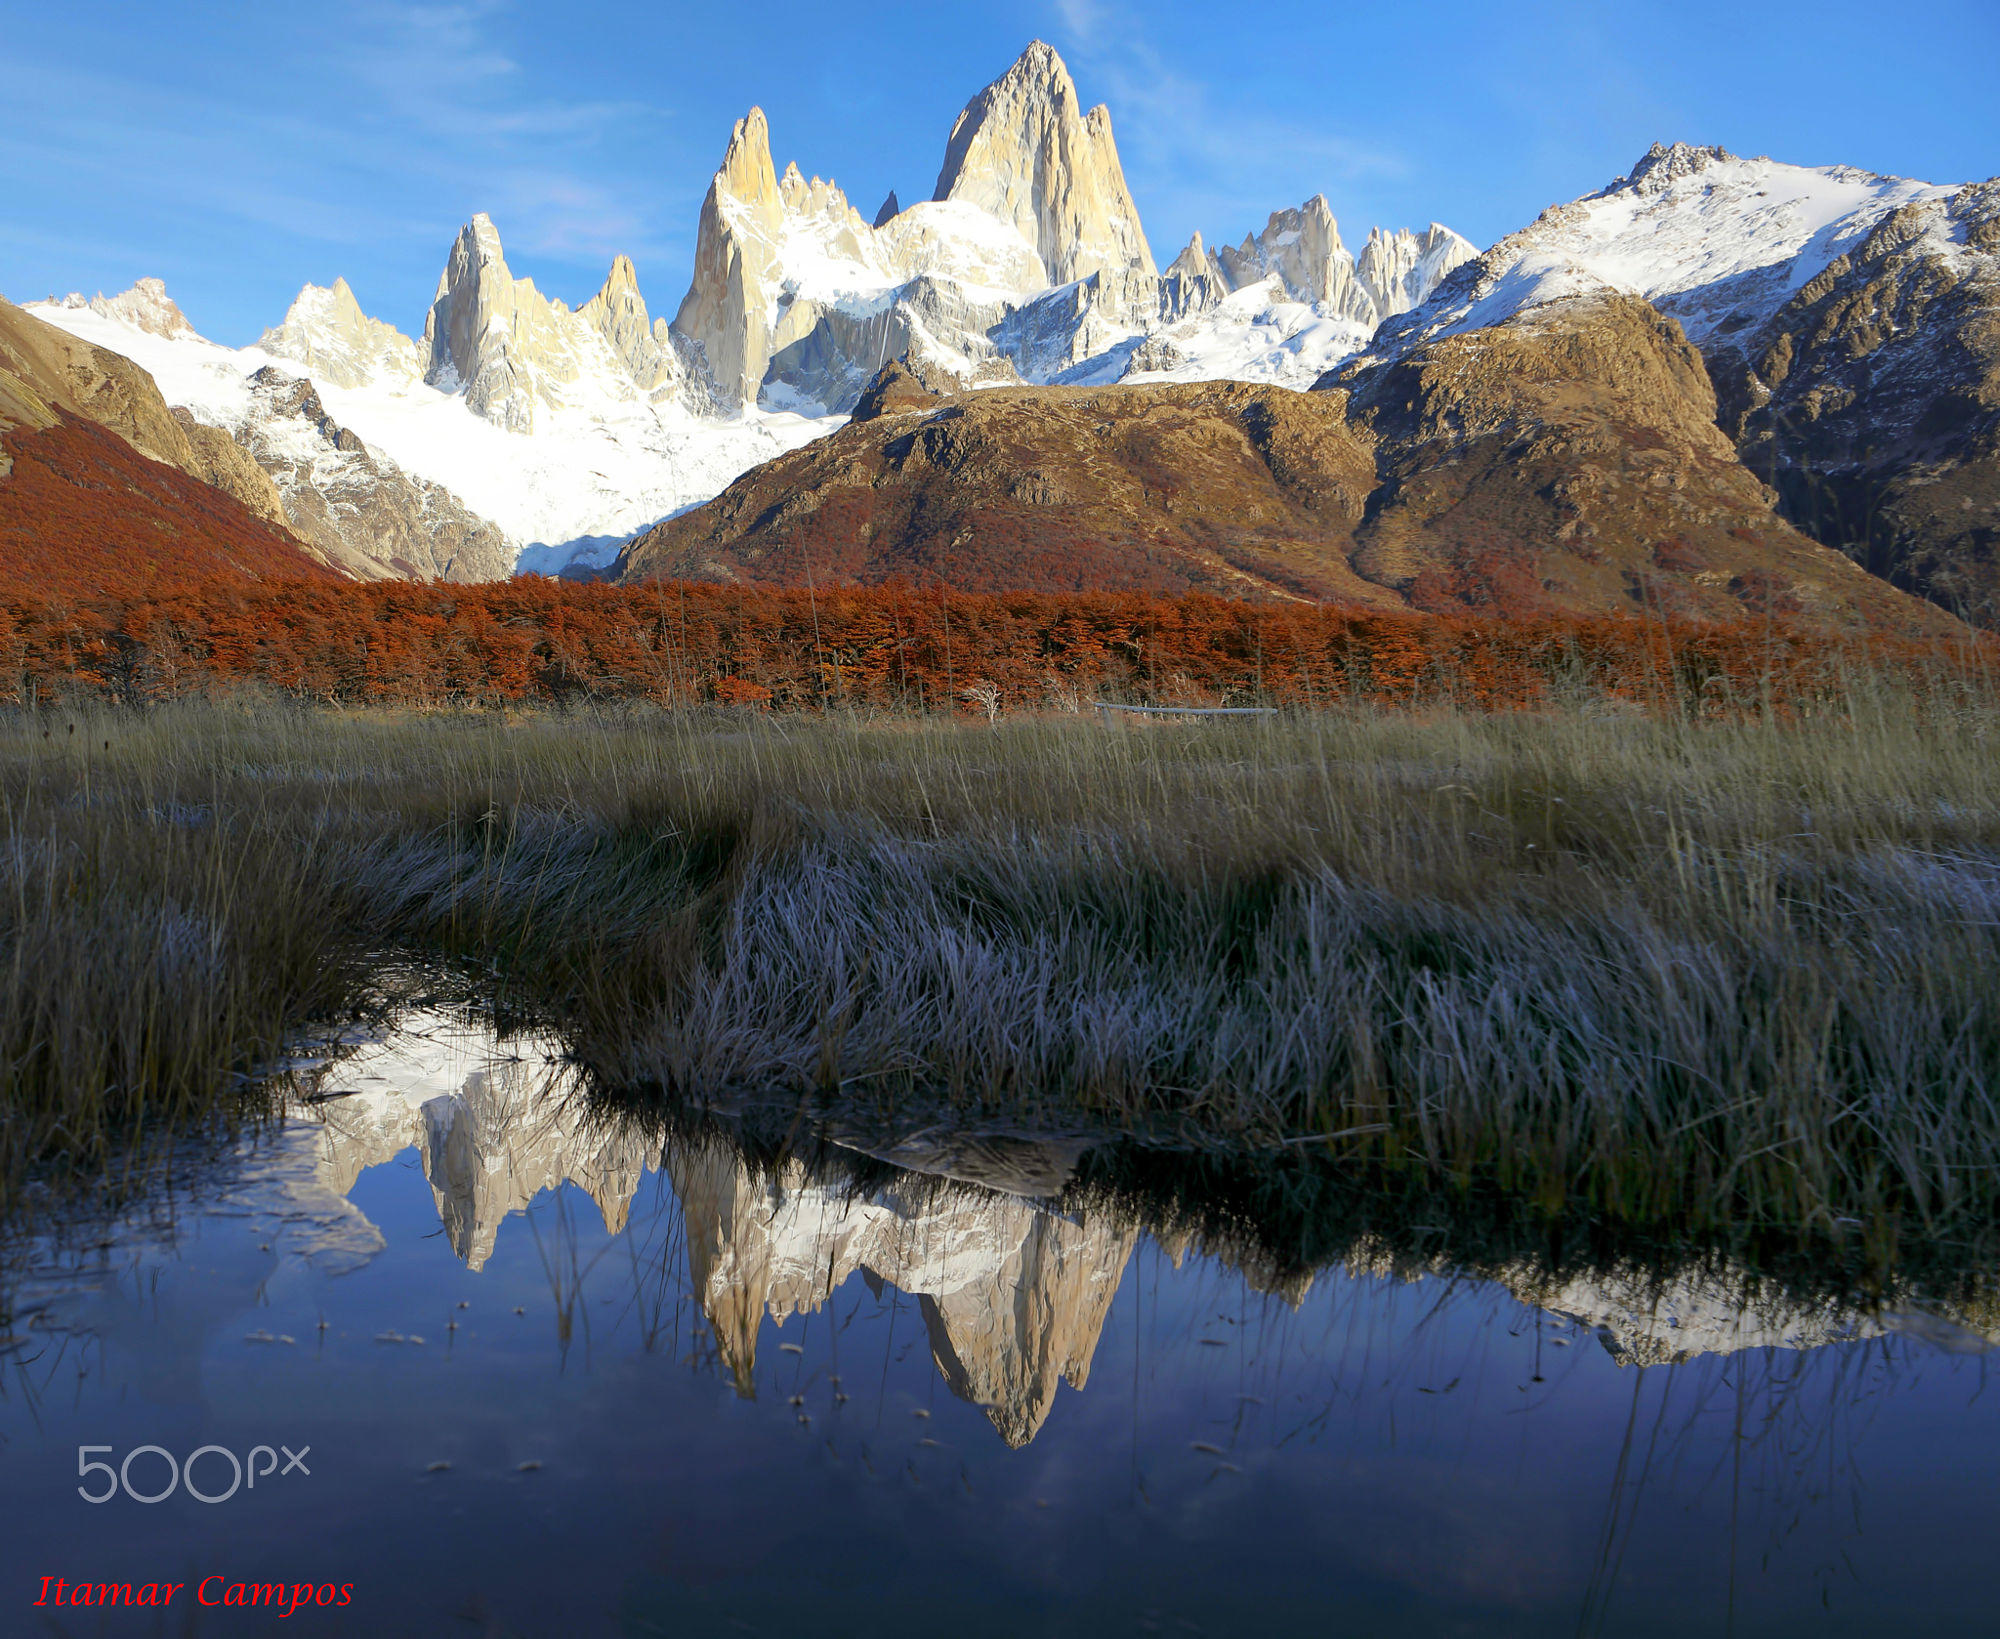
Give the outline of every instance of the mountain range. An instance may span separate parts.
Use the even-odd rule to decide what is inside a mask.
[[[1482,252],[1449,229],[1372,230],[1352,253],[1324,196],[1276,212],[1233,245],[1195,238],[1161,270],[1123,176],[1107,109],[1085,109],[1058,54],[1036,41],[953,122],[932,199],[860,214],[833,181],[776,165],[761,109],[736,122],[701,210],[692,278],[671,319],[652,316],[627,258],[575,309],[511,274],[493,221],[476,215],[452,244],[419,338],[368,316],[344,282],[308,287],[252,348],[225,349],[199,337],[156,280],[112,298],[72,296],[7,311],[135,363],[239,504],[323,567],[351,576],[483,580],[515,571],[738,579],[938,577],[965,586],[1208,588],[1241,596],[1332,597],[1431,609],[1590,610],[1647,605],[1706,618],[1755,609],[1832,622],[1930,626],[1891,586],[1984,621],[2000,598],[2000,183],[1939,188],[1843,167],[1813,168],[1658,145],[1625,175]]]

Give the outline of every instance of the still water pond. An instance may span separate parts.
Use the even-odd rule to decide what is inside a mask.
[[[204,1189],[85,1237],[72,1233],[12,1248],[0,1347],[0,1634],[1329,1634],[1329,1635],[2000,1633],[2000,1395],[1977,1317],[1914,1308],[1872,1314],[1795,1301],[1725,1272],[1552,1278],[1525,1265],[1477,1277],[1423,1260],[1420,1245],[1282,1271],[1110,1200],[1048,1205],[1072,1176],[1084,1144],[929,1134],[772,1162],[717,1124],[652,1132],[595,1118],[572,1090],[552,1042],[500,1037],[442,1012],[350,1045],[301,1077],[306,1102]],[[64,1584],[182,1584],[170,1608],[98,1609],[33,1603]],[[282,1619],[269,1608],[201,1604],[240,1586],[312,1587]],[[257,1482],[205,1505],[181,1486],[149,1505],[188,1456],[200,1492],[227,1492],[246,1458]]]

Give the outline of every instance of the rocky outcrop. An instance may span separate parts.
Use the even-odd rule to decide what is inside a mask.
[[[902,208],[895,191],[891,189],[883,201],[872,221],[872,226],[877,229],[882,228],[900,213]]]
[[[622,275],[616,266],[588,317],[542,295],[530,279],[515,279],[507,267],[498,232],[482,212],[461,231],[440,280],[425,327],[421,353],[427,383],[463,394],[469,408],[513,432],[532,433],[539,417],[569,408],[592,409],[605,400],[635,400],[640,386],[626,360],[627,352],[643,360],[647,387],[672,386],[672,369],[657,350],[640,345],[634,323],[643,312],[627,261]],[[613,335],[624,337],[624,351],[613,343]]]
[[[762,109],[754,107],[733,127],[723,160],[705,196],[698,225],[694,273],[689,287],[671,327],[691,343],[725,404],[754,403],[771,349],[766,314],[774,292],[785,209],[770,152],[768,126]]]
[[[321,381],[349,389],[385,383],[411,383],[421,378],[424,366],[417,344],[392,326],[365,315],[345,280],[337,278],[331,287],[304,285],[280,325],[266,330],[257,345],[268,354],[297,363]]]
[[[651,321],[639,289],[635,269],[628,257],[617,256],[608,277],[598,293],[578,311],[578,317],[601,336],[638,386],[654,399],[673,398],[682,388],[686,374],[675,352],[665,321]]]
[[[1732,330],[1719,327],[1705,351],[1721,402],[1721,422],[1749,467],[1777,489],[1786,515],[1872,572],[1988,627],[2000,627],[2000,180],[1901,206],[1764,319]]]
[[[364,579],[397,578],[481,581],[507,578],[516,554],[496,527],[471,513],[444,487],[407,474],[330,416],[310,380],[269,365],[250,377],[257,408],[236,433],[281,500],[283,519],[345,573]]]
[[[257,516],[282,527],[294,527],[277,484],[252,453],[223,429],[200,422],[185,408],[176,406],[170,411],[187,436],[193,459],[191,474],[238,499]]]
[[[1373,440],[1379,482],[1354,545],[1356,571],[1429,610],[1521,614],[1637,609],[1698,620],[1773,614],[1820,626],[1942,632],[1953,624],[1857,570],[1846,559],[1799,534],[1773,510],[1774,496],[1745,468],[1715,422],[1715,398],[1700,356],[1674,322],[1637,297],[1601,289],[1535,305],[1492,327],[1440,337],[1386,364],[1364,356],[1321,383],[1345,396],[1349,421]]]
[[[1233,291],[1276,277],[1296,300],[1326,304],[1337,315],[1372,324],[1377,316],[1371,299],[1356,280],[1353,259],[1340,238],[1337,222],[1324,195],[1316,195],[1299,208],[1272,212],[1263,231],[1235,247],[1221,246],[1215,256]]]
[[[869,422],[883,416],[933,408],[944,394],[925,383],[905,360],[896,360],[885,366],[869,384],[854,407],[851,419],[857,423]]]
[[[1370,350],[1385,359],[1445,335],[1489,328],[1537,307],[1606,289],[1640,295],[1678,322],[1700,352],[1717,390],[1719,420],[1746,464],[1776,490],[1788,519],[1880,575],[1980,621],[2000,621],[2000,481],[1996,481],[2000,312],[2000,242],[1995,183],[1945,188],[1840,166],[1811,168],[1737,157],[1720,148],[1656,144],[1626,175],[1594,193],[1548,210],[1451,279],[1422,307],[1386,325]]]
[[[1035,248],[1052,281],[1066,283],[1103,272],[1155,275],[1155,265],[1119,163],[1108,110],[1101,105],[1084,114],[1066,66],[1050,45],[1035,40],[1005,74],[970,100],[953,125],[933,198],[966,202],[1013,226]]]
[[[954,1395],[980,1406],[1009,1446],[1026,1446],[1045,1423],[1061,1383],[1084,1387],[1097,1341],[1139,1232],[1098,1218],[1057,1214],[1029,1200],[906,1174],[872,1191],[817,1177],[796,1159],[754,1173],[737,1150],[719,1137],[670,1143],[665,1164],[685,1216],[690,1284],[713,1328],[718,1350],[742,1393],[754,1393],[757,1344],[762,1321],[818,1311],[856,1273],[918,1298],[935,1363]]]
[[[1435,223],[1421,237],[1404,229],[1392,234],[1378,227],[1372,230],[1359,261],[1347,250],[1325,195],[1316,195],[1299,208],[1272,213],[1264,229],[1236,247],[1221,247],[1213,258],[1224,275],[1226,290],[1241,290],[1275,277],[1294,300],[1322,305],[1329,313],[1372,329],[1385,318],[1418,305],[1452,271],[1478,255],[1471,243]]]
[[[147,276],[116,296],[107,298],[100,293],[87,302],[88,310],[101,317],[130,325],[152,335],[168,339],[195,335],[194,328],[167,292],[162,279]],[[80,303],[81,298],[72,296],[70,302]]]
[[[763,583],[879,582],[898,576],[978,590],[1207,589],[1225,595],[1320,598],[1399,605],[1399,595],[1361,581],[1347,566],[1348,547],[1374,479],[1373,454],[1349,431],[1338,400],[1231,383],[1160,387],[993,389],[919,404],[898,370],[879,380],[881,413],[742,477],[716,501],[638,536],[620,561],[623,578],[684,577]]]
[[[1449,275],[1478,256],[1477,247],[1441,224],[1433,223],[1420,235],[1404,229],[1391,233],[1379,227],[1373,228],[1356,263],[1356,279],[1368,296],[1375,312],[1371,322],[1378,323],[1418,307]]]
[[[1518,615],[1628,611],[1717,619],[1772,614],[1823,627],[1941,633],[1955,623],[1865,574],[1789,526],[1715,424],[1715,400],[1700,358],[1674,323],[1638,299],[1603,291],[1333,375],[1313,395],[1230,383],[995,391],[921,399],[899,372],[878,380],[873,416],[742,478],[715,501],[638,536],[620,561],[623,578],[684,577],[755,583],[941,581],[969,590],[1208,590],[1231,596],[1308,598],[1437,612]]]
[[[1159,308],[1162,320],[1170,324],[1215,307],[1231,289],[1228,275],[1204,244],[1201,233],[1196,230],[1189,243],[1161,277]]]

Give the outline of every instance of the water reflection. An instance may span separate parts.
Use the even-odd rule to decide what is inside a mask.
[[[1139,1231],[1102,1213],[1065,1214],[1005,1193],[908,1174],[881,1187],[857,1188],[823,1163],[816,1169],[795,1158],[753,1173],[740,1150],[714,1134],[668,1142],[664,1165],[684,1212],[691,1287],[711,1324],[724,1361],[746,1394],[755,1382],[755,1354],[761,1321],[819,1310],[857,1272],[878,1292],[885,1284],[917,1299],[934,1362],[953,1394],[982,1407],[1009,1446],[1023,1446],[1040,1430],[1063,1379],[1080,1390]]]
[[[475,1272],[490,1258],[502,1223],[544,1192],[574,1182],[596,1203],[608,1234],[622,1230],[642,1176],[658,1160],[658,1141],[633,1124],[606,1121],[582,1095],[559,1042],[550,1037],[526,1034],[497,1042],[488,1030],[447,1014],[409,1016],[388,1036],[303,1075],[293,1119],[319,1123],[321,1134],[314,1176],[320,1189],[344,1199],[364,1171],[416,1151],[452,1250]]]
[[[240,1565],[280,1575],[307,1541],[371,1603],[361,1632],[453,1632],[471,1609],[497,1633],[869,1632],[1346,1631],[1420,1634],[1728,1632],[1868,1633],[1960,1624],[2000,1604],[1984,1550],[2000,1422],[1984,1376],[2000,1321],[1984,1300],[1856,1302],[1835,1287],[1715,1258],[1553,1257],[1401,1204],[1341,1196],[1304,1165],[1249,1187],[1181,1158],[1059,1135],[829,1124],[791,1106],[668,1116],[595,1099],[555,1039],[428,1011],[297,1065],[286,1119],[176,1202],[29,1237],[0,1291],[0,1490],[33,1500],[0,1536],[0,1584],[74,1562],[108,1578]],[[327,1454],[314,1485],[244,1509],[71,1507],[79,1444],[232,1447],[281,1438]],[[894,1609],[861,1569],[897,1566]]]
[[[236,1189],[235,1200],[283,1197],[298,1250],[335,1268],[355,1266],[382,1238],[346,1198],[365,1171],[411,1154],[419,1161],[450,1247],[473,1272],[485,1267],[504,1223],[545,1193],[573,1183],[594,1202],[608,1236],[622,1231],[646,1173],[662,1172],[680,1209],[687,1282],[740,1393],[754,1394],[762,1323],[818,1312],[851,1277],[916,1298],[937,1371],[955,1395],[981,1407],[1009,1446],[1025,1446],[1045,1422],[1060,1382],[1083,1388],[1107,1314],[1141,1234],[1151,1234],[1177,1263],[1191,1249],[1222,1255],[1257,1289],[1297,1307],[1315,1279],[1311,1268],[1280,1267],[1252,1237],[1206,1233],[1130,1192],[1075,1185],[1088,1138],[937,1129],[886,1137],[815,1126],[805,1143],[796,1113],[775,1152],[761,1153],[725,1120],[671,1124],[612,1112],[592,1102],[556,1037],[528,1034],[497,1040],[482,1024],[430,1012],[299,1073],[291,1120],[313,1137],[310,1180],[279,1150]],[[1483,1262],[1364,1232],[1321,1267],[1354,1278],[1481,1281],[1581,1330],[1621,1365],[1640,1368],[1756,1349],[1804,1350],[1904,1333],[1953,1352],[1977,1352],[2000,1343],[2000,1314],[1984,1309],[1811,1295],[1728,1263],[1609,1262],[1581,1272],[1527,1257]]]

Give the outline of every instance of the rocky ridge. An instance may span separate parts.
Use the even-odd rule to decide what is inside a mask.
[[[257,345],[266,354],[301,365],[311,377],[341,388],[356,388],[378,380],[411,383],[421,379],[424,366],[417,344],[390,325],[366,316],[345,280],[337,278],[331,287],[305,285],[279,325],[265,330]]]
[[[1040,41],[966,105],[949,136],[934,198],[864,219],[832,181],[774,165],[762,112],[738,121],[703,207],[695,274],[671,324],[650,316],[628,259],[575,311],[512,275],[490,218],[474,217],[455,242],[419,341],[367,317],[345,284],[305,289],[284,322],[234,358],[238,387],[189,386],[175,361],[216,362],[156,280],[111,299],[71,297],[43,315],[100,344],[114,337],[162,381],[193,464],[268,516],[283,515],[352,568],[358,552],[390,573],[462,572],[501,555],[469,534],[488,518],[527,568],[609,560],[624,536],[815,437],[866,401],[871,425],[887,403],[869,384],[900,359],[891,397],[997,388],[1234,380],[1347,392],[1347,425],[1378,469],[1341,558],[1371,592],[1422,606],[1617,607],[1655,594],[1697,613],[1746,604],[1859,616],[1859,604],[1819,585],[1826,565],[1747,563],[1775,493],[1790,553],[1802,528],[1887,580],[1984,621],[2000,614],[2000,183],[1947,189],[1840,167],[1809,169],[1682,145],[1654,147],[1624,178],[1541,217],[1481,256],[1449,230],[1374,232],[1352,253],[1323,195],[1218,248],[1197,235],[1162,273],[1152,260],[1103,109],[1085,110],[1060,56]],[[1144,485],[1130,513],[1097,512],[1136,584],[1254,586],[1275,595],[1327,583],[1319,567],[1296,581],[1216,557],[1216,541],[1267,540],[1270,524],[1233,525],[1183,484]],[[892,557],[965,568],[963,530],[1001,521],[983,576],[1020,559],[1011,530],[1043,527],[1011,492],[996,510],[951,502],[952,530],[889,543],[885,511],[866,542],[821,541],[867,576]],[[802,494],[753,525],[654,531],[699,572],[775,572],[816,502]],[[337,462],[269,453],[326,420],[451,505],[393,497],[372,511],[320,482]],[[275,358],[309,378],[320,408],[258,442],[256,374]],[[1696,348],[1733,467],[1687,421],[1704,407],[1668,354]],[[1466,376],[1462,423],[1397,407],[1452,399],[1444,359]],[[1526,373],[1501,381],[1462,340],[1476,331]],[[1036,450],[1026,399],[1009,409],[1009,460]],[[1633,361],[1632,382],[1547,371]],[[1036,483],[1058,491],[1070,458],[1059,451]],[[1080,435],[1062,401],[1049,399],[1050,428]],[[1661,331],[1625,304],[1636,299],[1679,328]],[[356,530],[336,544],[325,521],[349,512]],[[1075,570],[1092,583],[1112,571],[1095,556]],[[259,454],[256,472],[213,432]],[[1306,531],[1308,557],[1332,538]]]
[[[287,516],[272,484],[256,465],[213,429],[173,413],[149,374],[122,355],[78,339],[22,309],[0,300],[0,367],[9,379],[0,386],[0,426],[52,427],[65,412],[106,428],[144,455],[222,490],[263,520],[283,527]],[[193,332],[157,280],[148,280],[118,298],[71,298],[79,307],[166,339]]]
[[[490,218],[481,212],[461,231],[438,285],[420,345],[426,383],[463,396],[469,408],[513,432],[533,433],[538,412],[590,405],[593,399],[673,398],[685,376],[666,337],[652,333],[629,259],[618,257],[602,289],[578,313],[539,293],[530,279],[516,279],[507,267],[499,236]]]
[[[1083,111],[1073,80],[1054,49],[1035,41],[1006,73],[972,99],[955,122],[932,201],[862,219],[835,185],[789,167],[781,182],[771,156],[768,123],[758,108],[737,123],[702,209],[694,276],[672,328],[702,360],[723,403],[809,406],[844,414],[883,363],[904,356],[966,385],[1114,380],[1137,369],[1184,379],[1282,379],[1303,388],[1332,362],[1362,347],[1380,317],[1416,303],[1474,248],[1435,224],[1425,235],[1373,233],[1360,263],[1345,249],[1325,198],[1273,216],[1263,233],[1217,259],[1195,245],[1160,276],[1129,193],[1105,108]],[[1257,331],[1233,310],[1215,328],[1202,321],[1239,290],[1260,296],[1240,311],[1264,316]]]
[[[1230,382],[997,390],[939,398],[906,371],[886,371],[863,399],[868,418],[739,480],[717,500],[637,537],[619,562],[621,578],[683,577],[757,583],[941,581],[970,590],[1139,590],[1321,600],[1452,614],[1598,614],[1621,609],[1705,620],[1776,614],[1821,626],[1943,633],[1955,624],[1795,531],[1716,426],[1713,387],[1680,327],[1637,298],[1602,292],[1526,312],[1476,335],[1443,335],[1387,365],[1354,366],[1311,395]]]
[[[177,408],[247,448],[297,447],[270,473],[285,511],[357,572],[421,573],[474,562],[460,514],[494,525],[527,569],[603,562],[632,531],[716,494],[735,475],[831,429],[885,363],[898,358],[933,386],[1239,377],[1300,386],[1365,343],[1375,315],[1413,295],[1455,255],[1455,236],[1374,236],[1396,254],[1349,256],[1323,199],[1300,208],[1324,228],[1307,250],[1279,249],[1273,229],[1247,241],[1275,272],[1185,256],[1161,276],[1125,181],[1106,110],[1085,110],[1061,57],[1040,41],[966,105],[947,140],[935,197],[904,208],[893,194],[865,221],[834,182],[772,163],[767,121],[754,109],[735,126],[702,208],[694,274],[671,323],[650,315],[630,259],[616,257],[600,289],[574,310],[512,272],[491,218],[477,214],[456,236],[418,338],[368,316],[345,281],[308,286],[252,349],[218,349],[199,336],[155,280],[117,297],[51,303],[45,317],[141,361]],[[339,497],[311,476],[336,467],[303,459],[306,422],[251,435],[268,408],[248,382],[274,360],[310,382],[324,412],[365,442],[370,456],[451,503],[419,509],[401,492],[353,509],[365,476],[345,464]],[[439,539],[421,547],[431,513],[450,518]],[[218,439],[205,438],[214,471],[232,460]],[[269,507],[273,489],[237,475]],[[350,520],[336,546],[328,520]]]
[[[1362,362],[1388,366],[1409,350],[1447,336],[1484,330],[1570,298],[1614,291],[1641,297],[1677,322],[1700,353],[1718,395],[1718,420],[1745,462],[1774,488],[1786,518],[1881,576],[1989,625],[2000,616],[2000,182],[1946,188],[1841,166],[1809,168],[1678,144],[1654,146],[1626,176],[1577,201],[1553,207],[1446,281],[1422,306],[1386,322]]]
[[[1010,225],[1035,249],[1052,282],[1068,283],[1106,272],[1150,277],[1157,271],[1119,162],[1108,109],[1100,104],[1084,113],[1068,69],[1051,46],[1035,40],[1005,74],[972,98],[953,124],[933,198],[965,202]]]
[[[149,376],[124,356],[88,344],[0,299],[0,572],[0,583],[10,595],[86,596],[173,585],[208,577],[309,578],[326,574],[326,558],[286,530],[284,507],[268,475],[226,435],[170,408]]]
[[[473,513],[445,487],[405,472],[331,416],[311,376],[296,373],[303,354],[326,380],[352,379],[372,369],[391,369],[406,389],[417,385],[415,345],[388,327],[365,317],[349,291],[337,284],[331,291],[309,287],[266,341],[280,353],[257,348],[237,353],[206,342],[186,323],[136,328],[124,297],[87,303],[77,296],[37,312],[123,350],[95,349],[172,401],[160,406],[189,452],[168,457],[290,531],[330,567],[360,579],[398,578],[480,580],[505,577],[516,554],[499,530]],[[151,307],[172,306],[161,289],[153,291]],[[152,454],[149,430],[136,433],[135,442]],[[152,366],[151,375],[126,353]]]
[[[405,473],[330,416],[309,377],[289,375],[273,364],[250,376],[255,412],[239,428],[240,447],[216,429],[202,430],[248,452],[261,471],[270,476],[290,527],[345,572],[360,579],[399,578],[470,581],[504,579],[513,568],[514,552],[496,527],[468,511],[449,490]]]

